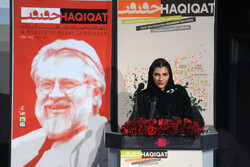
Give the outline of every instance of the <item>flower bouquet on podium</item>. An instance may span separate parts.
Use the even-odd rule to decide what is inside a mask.
[[[158,135],[156,136],[169,135],[180,135],[193,136],[196,138],[198,138],[204,130],[203,128],[200,128],[198,122],[194,121],[191,121],[191,120],[187,118],[181,119],[180,118],[174,119],[158,119],[150,118],[152,119],[138,118],[140,119],[124,122],[126,123],[121,126],[121,131],[123,134],[132,136],[140,134],[141,135],[147,135],[151,136]]]

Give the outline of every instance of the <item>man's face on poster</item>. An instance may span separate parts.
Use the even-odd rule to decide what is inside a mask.
[[[38,68],[37,72],[38,80],[36,81],[37,89],[36,87],[37,98],[35,110],[36,115],[41,125],[47,133],[49,138],[59,138],[65,136],[71,132],[87,125],[89,117],[91,117],[93,112],[93,93],[94,87],[90,80],[91,76],[89,76],[91,71],[90,67],[81,59],[77,57],[71,57],[59,56],[61,57],[52,56],[44,61],[42,65]]]

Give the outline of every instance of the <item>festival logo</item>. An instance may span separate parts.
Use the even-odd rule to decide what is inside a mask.
[[[184,0],[154,0],[150,1],[142,0],[133,1],[129,0],[120,0],[118,6],[118,16],[121,17],[154,17],[171,16],[175,15],[190,16],[213,16],[214,12],[214,1],[212,0],[208,0],[201,2],[198,0],[188,1],[188,2]]]
[[[76,9],[56,8],[40,8],[22,7],[21,10],[21,22],[24,23],[56,23],[61,24],[59,23],[70,24],[107,24],[107,9]]]

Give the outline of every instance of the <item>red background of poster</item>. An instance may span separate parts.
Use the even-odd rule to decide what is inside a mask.
[[[14,0],[13,4],[14,6],[13,13],[14,11],[13,32],[13,78],[13,87],[12,91],[13,95],[12,114],[12,139],[13,139],[26,134],[41,127],[35,116],[35,103],[36,101],[35,86],[34,82],[30,76],[31,64],[33,59],[41,48],[57,39],[70,39],[83,40],[91,45],[96,51],[99,56],[105,72],[106,89],[105,93],[102,97],[102,105],[100,109],[100,115],[105,116],[109,121],[110,107],[110,83],[111,61],[111,17],[112,1],[99,1],[95,2],[85,1],[69,1],[57,0],[43,1],[29,0],[25,1],[21,0]],[[22,33],[22,29],[21,26],[26,25],[32,26],[35,25],[45,25],[48,27],[63,24],[56,24],[26,23],[21,23],[21,7],[58,8],[90,9],[108,9],[108,20],[106,34],[98,36],[96,35],[80,35],[75,33],[71,34],[58,35],[56,32],[55,35],[47,35],[27,33]],[[25,113],[26,121],[26,127],[19,127],[19,118],[21,109]],[[102,24],[97,26],[103,26]],[[81,25],[73,24],[79,26]]]

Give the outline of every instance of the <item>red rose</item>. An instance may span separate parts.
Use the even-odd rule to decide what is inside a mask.
[[[153,125],[157,125],[158,121],[157,119],[152,119],[152,121]]]
[[[138,120],[138,124],[144,124],[146,120],[145,118],[139,118]]]
[[[144,126],[147,127],[155,125],[153,123],[153,119],[149,119],[145,120]]]
[[[121,131],[121,132],[127,135],[131,135],[132,136],[136,134],[137,132],[137,121],[127,121],[123,126],[122,124]]]
[[[137,128],[138,126],[137,132],[138,130],[138,134],[146,134],[146,132],[145,128],[143,124],[138,124],[138,125]]]
[[[193,125],[194,127],[199,128],[199,126],[198,122],[194,121],[193,120]]]
[[[137,127],[131,127],[127,130],[129,130],[129,135],[134,136],[136,133],[137,135]]]
[[[179,133],[178,126],[179,126],[177,122],[172,120],[170,120],[168,121],[170,126],[168,130],[167,129],[167,133],[172,134],[170,135],[174,134],[178,134]]]
[[[167,130],[170,128],[170,124],[169,124],[168,120],[164,120],[160,125],[159,123],[159,129],[162,130],[166,131]]]
[[[164,123],[164,119],[158,119],[158,125],[160,126]]]
[[[159,129],[157,132],[157,136],[162,136],[165,132],[165,130],[163,130]]]
[[[184,118],[183,120],[185,124],[187,123],[191,123],[193,122],[189,119],[188,118]]]
[[[174,131],[172,129],[168,129],[167,132],[167,134],[173,135],[174,133]]]
[[[149,126],[147,126],[146,131],[149,136],[155,135],[157,132],[157,128],[155,126],[151,125]]]
[[[199,137],[204,130],[203,128],[200,128],[196,129],[196,130],[194,135],[196,139]]]
[[[184,128],[182,127],[180,127],[179,130],[179,134],[186,134],[186,132]]]
[[[135,120],[133,122],[132,120],[132,125],[130,126],[137,126],[138,122],[139,121]]]
[[[169,124],[173,123],[173,120],[171,119],[169,120],[168,121]]]
[[[175,122],[179,125],[183,124],[182,123],[182,119],[178,118],[179,119],[175,119],[174,122]]]
[[[132,121],[127,121],[127,123],[126,121],[124,125],[127,127],[129,127],[133,124]]]
[[[179,124],[178,128],[179,134],[185,134],[185,129],[183,123],[182,123],[180,124]]]
[[[122,133],[126,135],[128,135],[129,131],[127,127],[124,125],[122,125],[121,130]]]
[[[172,122],[170,125],[170,126],[173,130],[177,130],[178,128],[178,124],[176,122]]]

